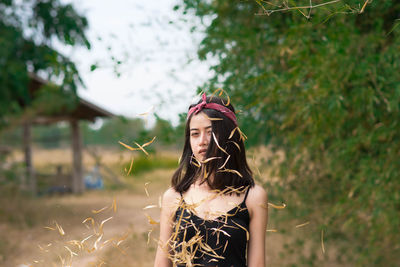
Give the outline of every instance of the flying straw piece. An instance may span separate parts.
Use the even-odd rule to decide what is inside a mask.
[[[151,112],[154,110],[154,105],[152,105],[149,110],[143,113],[138,114],[138,116],[146,116]]]
[[[221,229],[217,228],[210,228],[210,230],[214,230],[214,233],[218,232],[219,233],[220,232],[229,237],[231,237],[231,235],[230,235],[225,231]]]
[[[212,118],[208,117],[209,120],[212,121],[220,121],[224,119],[220,118]]]
[[[71,240],[67,242],[68,244],[72,245],[77,246],[78,250],[81,251],[83,247],[80,242],[81,241],[75,240]]]
[[[151,216],[145,213],[146,218],[147,217],[149,224],[156,225],[160,224],[159,223],[159,222],[156,221],[150,217]]]
[[[82,220],[82,224],[85,224],[85,226],[89,229],[91,228],[87,225],[86,224],[86,222],[91,221],[92,227],[92,228],[94,231],[95,232],[96,232],[94,228],[94,226],[95,222],[93,218],[90,217],[86,218],[83,222]]]
[[[266,232],[277,232],[277,230],[275,229],[267,229]]]
[[[60,235],[64,236],[65,234],[65,233],[62,227],[56,222],[55,223],[57,228],[60,234]]]
[[[218,92],[220,97],[222,94],[223,89],[222,88],[218,88],[211,94],[210,98],[212,99]]]
[[[142,145],[142,147],[145,147],[153,143],[156,138],[156,136],[154,136],[152,140]]]
[[[227,172],[236,174],[242,178],[243,178],[242,174],[236,170],[230,169],[224,169],[216,171],[219,172]]]
[[[198,168],[200,168],[200,165],[198,164],[193,161],[191,161],[191,165],[192,164]]]
[[[143,210],[145,210],[155,208],[158,206],[156,205],[149,205],[143,208]]]
[[[245,228],[241,225],[232,220],[233,223],[245,231],[246,233],[247,240],[249,240],[249,233],[246,228]]]
[[[117,206],[116,199],[114,196],[113,201],[112,207],[114,212],[115,214],[117,210]]]
[[[90,248],[91,249],[88,248],[86,249],[88,253],[91,253],[96,250],[95,249],[94,247]]]
[[[130,150],[133,151],[139,150],[139,148],[134,148],[120,141],[118,141],[118,143]]]
[[[119,238],[116,244],[116,246],[118,246],[124,241],[128,238],[130,233],[128,231],[126,234]]]
[[[276,205],[272,203],[268,203],[268,205],[276,209],[283,209],[287,206],[286,205],[284,202],[281,206],[277,205]]]
[[[219,159],[222,157],[211,157],[209,158],[205,159],[207,160],[201,161],[199,162],[203,164],[204,164],[209,162],[213,160]]]
[[[143,148],[153,143],[156,138],[156,135],[152,140],[142,145],[141,145],[136,142],[134,142],[137,147],[138,145],[138,149],[134,149],[136,150],[140,150],[139,149],[143,151],[147,156],[149,155],[147,151]]]
[[[51,230],[53,231],[56,230],[55,228],[47,226],[43,227],[45,229]]]
[[[240,135],[240,139],[244,141],[243,142],[248,139],[246,135],[242,132],[240,128],[238,126],[238,130]]]
[[[150,231],[149,229],[147,241],[147,245],[149,245],[152,231],[154,230],[152,228]]]
[[[220,192],[223,194],[228,193],[226,194],[236,193],[241,194],[245,192],[248,188],[248,186],[242,186],[238,188],[236,188],[228,186],[228,187]]]
[[[223,252],[224,254],[226,249],[227,248],[228,242],[229,241],[227,241],[224,247]]]
[[[368,0],[366,0],[361,9],[359,12],[359,14],[363,13],[368,3],[372,1]]]
[[[78,256],[78,254],[72,251],[68,246],[64,246],[64,248],[65,248],[69,251],[71,258],[74,256]]]
[[[107,244],[112,242],[115,241],[115,237],[110,239],[109,239],[103,242],[103,246],[107,245]]]
[[[207,179],[208,175],[207,168],[204,168],[203,175],[204,173],[203,178],[203,179]]]
[[[222,101],[225,106],[229,106],[230,102],[230,98],[228,94],[226,94],[227,98],[227,103],[226,104]]]
[[[192,155],[191,158],[190,163],[199,168],[200,168],[201,163],[200,163],[198,159]]]
[[[239,127],[235,127],[231,132],[228,138],[229,139],[231,139],[233,136],[235,132],[238,128]]]
[[[212,121],[220,121],[224,119],[221,118],[215,118],[207,116],[204,112],[205,117],[209,120]]]
[[[220,146],[216,137],[214,133],[212,131],[212,135],[215,142],[218,148],[226,154],[229,155],[229,153],[228,153]]]
[[[81,246],[83,247],[85,241],[86,241],[92,237],[93,235],[93,234],[85,238],[81,241],[80,242]]]
[[[150,182],[146,182],[144,185],[145,192],[147,196],[148,197],[149,197],[149,193],[147,187],[148,184],[150,184]]]
[[[227,141],[227,143],[232,143],[237,147],[240,152],[241,150],[241,149],[239,145],[240,144],[235,143],[237,142],[231,141]]]
[[[295,228],[298,228],[303,227],[309,224],[311,222],[307,221],[309,222],[306,222],[302,224],[296,225]]]
[[[103,236],[103,235],[102,233],[96,241],[95,240],[94,246],[94,250],[97,250],[98,249],[98,245],[97,244],[99,243]]]
[[[114,217],[110,217],[102,221],[99,227],[99,233],[103,234],[103,227],[104,223],[105,223],[113,218]]]
[[[61,266],[64,266],[65,262],[65,259],[63,258],[59,255],[58,254],[58,258],[59,258],[61,262]]]
[[[96,214],[101,212],[109,208],[108,204],[107,206],[102,208],[98,210],[92,210],[92,213]]]
[[[224,94],[225,94],[227,98],[227,103],[224,103],[223,99],[222,102],[225,106],[228,106],[230,103],[230,98],[227,92],[221,88],[219,88],[217,89],[212,93],[211,98],[211,100],[214,96],[215,95],[218,93],[218,96],[221,97],[223,93]]]
[[[144,146],[142,146],[136,142],[134,142],[138,147],[141,151],[142,150],[148,157],[149,153],[142,147]]]
[[[129,175],[131,173],[133,165],[134,159],[133,157],[132,157],[130,166],[128,172],[127,170],[127,175]]]
[[[321,233],[321,246],[323,254],[325,254],[324,239],[324,232],[322,228]]]
[[[228,155],[227,159],[225,161],[222,166],[217,169],[223,169],[229,160],[230,159],[230,155]]]

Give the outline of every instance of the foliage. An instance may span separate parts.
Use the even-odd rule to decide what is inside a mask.
[[[0,127],[6,123],[6,117],[20,112],[22,107],[31,104],[32,98],[28,89],[30,77],[30,73],[39,73],[48,80],[60,82],[59,90],[76,94],[77,84],[83,84],[74,63],[55,49],[56,46],[65,45],[69,46],[84,45],[89,49],[90,45],[85,35],[88,24],[87,19],[77,13],[71,4],[66,4],[59,0],[29,0],[25,1],[9,0],[0,0],[0,67],[1,71],[0,76]]]
[[[156,119],[156,122],[152,129],[150,130],[149,135],[152,136],[156,136],[157,138],[158,143],[159,143],[166,146],[179,144],[183,143],[183,131],[179,124],[176,128],[173,126],[170,121],[163,119],[157,115],[155,115]]]
[[[358,266],[394,265],[400,261],[399,233],[400,217],[400,163],[399,159],[400,143],[399,125],[400,109],[400,48],[398,23],[400,11],[400,3],[396,1],[369,1],[361,14],[356,13],[365,2],[352,0],[342,1],[313,10],[309,21],[296,9],[286,12],[277,12],[269,16],[257,16],[264,11],[255,1],[183,0],[182,6],[175,9],[195,13],[205,24],[205,36],[200,45],[198,53],[200,59],[217,58],[217,62],[212,68],[216,74],[204,87],[211,91],[221,86],[227,91],[238,108],[244,111],[238,116],[242,128],[249,138],[249,144],[270,143],[285,151],[286,158],[280,166],[281,183],[272,185],[270,194],[277,194],[288,203],[291,219],[308,220],[314,222],[317,231],[325,230],[327,240],[331,240],[339,248],[341,261]],[[307,261],[319,266],[318,257],[312,257]],[[296,1],[297,6],[310,5],[308,1]],[[314,235],[320,243],[320,234]],[[316,4],[324,1],[311,1]]]

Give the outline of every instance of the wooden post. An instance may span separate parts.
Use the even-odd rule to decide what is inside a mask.
[[[72,192],[75,193],[83,193],[84,189],[84,185],[82,167],[82,141],[79,126],[79,121],[75,119],[74,118],[71,122],[72,144],[73,160],[72,181]]]
[[[23,187],[27,186],[29,191],[34,195],[36,195],[37,191],[37,186],[35,174],[33,166],[32,158],[31,135],[31,126],[30,122],[26,122],[23,126],[23,142],[25,159],[26,173],[26,177],[24,181],[23,182]]]

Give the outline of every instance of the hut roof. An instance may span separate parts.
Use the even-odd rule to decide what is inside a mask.
[[[85,120],[94,121],[98,117],[114,117],[114,114],[78,96],[77,103],[72,107],[61,107],[56,111],[51,113],[51,115],[48,114],[44,115],[37,115],[33,120],[34,123],[43,124],[52,123],[72,119]],[[44,85],[49,83],[45,80],[33,73],[30,73],[30,79],[29,90],[31,95],[33,95]]]

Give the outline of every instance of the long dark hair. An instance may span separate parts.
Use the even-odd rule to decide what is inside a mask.
[[[220,147],[226,151],[219,149],[212,135],[206,154],[206,159],[213,157],[217,157],[218,159],[208,161],[207,163],[203,163],[201,168],[196,164],[190,144],[190,123],[193,113],[187,120],[185,130],[185,141],[183,151],[178,169],[173,174],[171,183],[173,188],[181,194],[187,191],[200,175],[206,176],[203,182],[207,182],[210,188],[222,191],[228,187],[237,189],[241,187],[254,186],[254,180],[250,169],[247,163],[245,149],[242,134],[233,121],[220,112],[213,109],[204,108],[200,111],[205,113],[211,119],[212,127],[212,131],[216,138]],[[207,97],[206,103],[216,103],[225,106],[235,113],[232,104],[226,105],[227,101],[214,96],[215,97]],[[211,175],[214,179],[208,179]],[[189,109],[196,105],[192,104]]]

